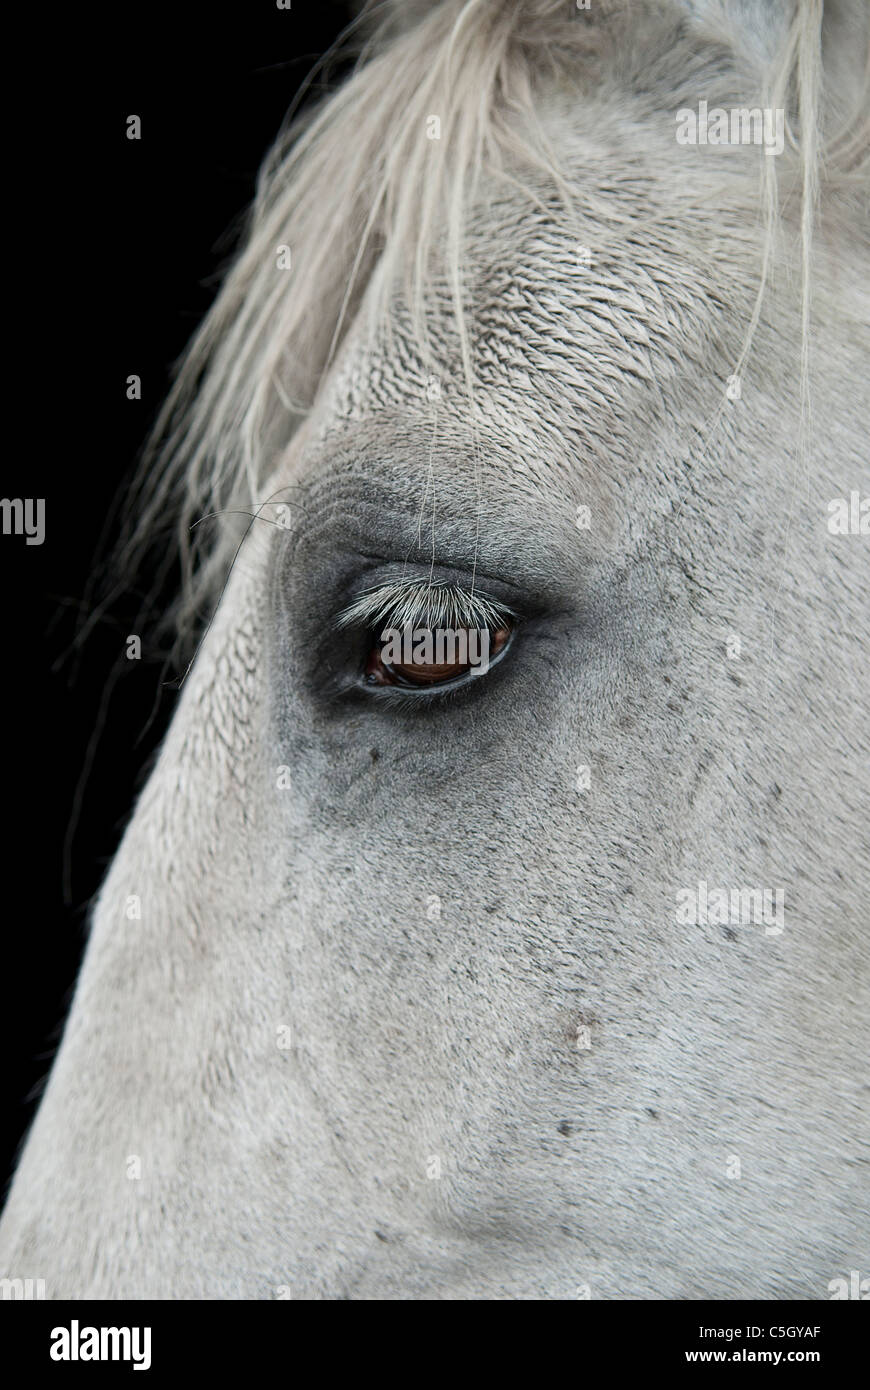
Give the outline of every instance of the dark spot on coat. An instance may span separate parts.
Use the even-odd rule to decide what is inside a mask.
[[[557,1127],[560,1134],[567,1136],[571,1135],[573,1132],[573,1127],[570,1121],[564,1120],[559,1123]]]

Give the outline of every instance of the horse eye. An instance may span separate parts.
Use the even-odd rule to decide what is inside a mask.
[[[461,628],[457,630],[425,628],[383,629],[378,635],[374,635],[365,666],[364,681],[371,686],[394,686],[433,688],[448,684],[464,676],[485,674],[493,660],[504,651],[512,630],[508,625],[496,629]]]

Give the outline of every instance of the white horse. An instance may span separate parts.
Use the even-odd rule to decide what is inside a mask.
[[[246,245],[191,353],[160,430],[166,448],[134,501],[138,540],[170,509],[200,538],[177,618],[188,635],[196,614],[213,610],[160,755],[103,886],[67,1027],[1,1225],[0,1274],[45,1279],[48,1297],[293,1298],[827,1298],[868,1261],[867,1100],[867,625],[867,6],[855,3],[682,0],[447,1],[392,11],[355,74],[266,165]],[[392,615],[432,624],[434,607],[495,638],[486,674],[458,666],[415,680],[378,657],[379,626]],[[239,547],[238,510],[253,516]]]

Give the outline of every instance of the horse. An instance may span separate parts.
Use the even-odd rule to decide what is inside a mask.
[[[242,247],[180,370],[129,504],[131,557],[171,515],[185,577],[171,619],[190,657],[172,723],[103,883],[64,1035],[11,1187],[0,1234],[1,1272],[44,1279],[49,1299],[828,1299],[867,1268],[867,884],[867,429],[859,398],[867,373],[867,9],[855,0],[594,0],[444,0],[379,8],[354,71],[323,102],[290,123],[264,165]],[[382,626],[429,631],[445,619],[488,635],[489,662],[383,660]]]

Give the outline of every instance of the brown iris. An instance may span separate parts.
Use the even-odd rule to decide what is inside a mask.
[[[422,687],[430,687],[450,682],[469,672],[476,663],[469,660],[458,660],[438,662],[429,662],[424,659],[415,659],[412,650],[406,653],[412,659],[387,661],[383,659],[381,642],[375,642],[370,650],[364,674],[365,682],[371,685],[408,685]],[[510,635],[510,627],[504,626],[489,631],[489,663],[503,650]],[[428,633],[434,641],[436,633],[435,629],[416,629],[415,636]],[[465,629],[467,641],[471,639],[471,629]]]

